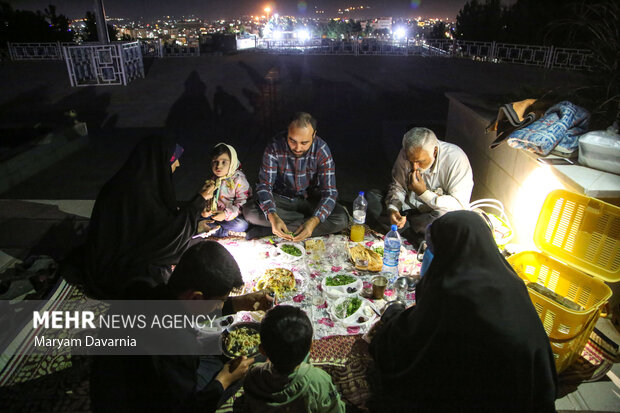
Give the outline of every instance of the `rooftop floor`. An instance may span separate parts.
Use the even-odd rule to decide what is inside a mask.
[[[249,181],[255,181],[265,143],[275,133],[285,128],[285,120],[292,112],[302,110],[312,113],[318,120],[318,133],[330,146],[337,165],[337,180],[341,199],[350,202],[359,189],[386,186],[390,178],[391,166],[398,152],[402,135],[409,126],[426,126],[434,129],[440,138],[444,134],[448,103],[443,93],[450,91],[493,97],[500,102],[514,96],[533,96],[554,87],[579,80],[579,74],[562,71],[547,71],[534,67],[436,58],[387,56],[279,56],[248,53],[228,56],[209,56],[145,60],[146,76],[125,86],[70,88],[65,62],[0,62],[0,129],[29,126],[39,123],[54,125],[62,120],[64,112],[74,108],[78,119],[87,122],[91,140],[89,147],[5,193],[0,197],[19,199],[94,199],[100,187],[119,167],[136,141],[148,133],[167,133],[175,137],[186,149],[182,166],[175,175],[178,197],[190,197],[208,172],[206,157],[214,143],[225,141],[235,146]]]
[[[234,145],[250,182],[255,182],[264,146],[272,135],[285,127],[285,118],[296,110],[309,111],[319,120],[318,132],[329,144],[335,159],[341,201],[351,202],[359,189],[387,187],[392,164],[398,152],[402,135],[409,126],[427,126],[436,131],[440,139],[444,132],[448,106],[445,92],[460,92],[489,97],[498,102],[508,101],[512,97],[535,97],[550,88],[579,81],[581,75],[562,71],[547,71],[533,67],[420,57],[339,56],[278,56],[247,53],[228,56],[205,56],[193,58],[172,58],[146,61],[147,76],[126,86],[71,88],[64,62],[0,62],[0,134],[15,128],[28,128],[40,123],[53,126],[62,123],[63,113],[73,108],[89,128],[90,142],[86,147],[0,195],[2,199],[25,200],[49,200],[43,202],[61,205],[61,212],[87,217],[100,188],[119,168],[136,142],[150,133],[168,133],[187,149],[175,177],[178,199],[190,198],[209,173],[207,155],[214,144],[223,141]],[[557,402],[562,411],[618,411],[620,390],[610,380],[603,383],[585,384],[576,392]],[[44,233],[35,218],[29,222],[35,232]],[[43,213],[42,222],[60,218]],[[5,240],[14,238],[12,233],[0,238]],[[0,250],[7,252],[7,245],[0,245]]]

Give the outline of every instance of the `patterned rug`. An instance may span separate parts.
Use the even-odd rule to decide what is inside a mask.
[[[17,355],[9,357],[2,355],[0,359],[0,400],[2,400],[2,411],[13,412],[90,412],[90,405],[88,379],[90,359],[85,357],[60,356],[54,357]],[[82,291],[61,279],[50,295],[50,302],[63,302],[74,301],[78,303],[83,302],[85,297]],[[26,335],[20,333],[13,342],[15,346],[22,349],[31,344],[36,331],[29,327],[25,327]]]

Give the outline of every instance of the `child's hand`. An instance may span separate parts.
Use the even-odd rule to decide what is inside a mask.
[[[223,211],[218,211],[216,212],[211,214],[211,218],[215,221],[224,221],[225,219],[225,212]]]
[[[207,180],[203,186],[200,191],[200,193],[206,201],[207,200],[213,198],[213,196],[215,189],[215,182],[211,180]]]
[[[212,211],[205,209],[203,209],[202,213],[201,211],[201,216],[205,218],[207,218],[211,216],[213,214]]]

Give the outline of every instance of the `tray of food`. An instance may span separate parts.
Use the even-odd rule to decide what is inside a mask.
[[[256,356],[259,352],[260,338],[260,324],[251,322],[246,322],[233,325],[225,329],[220,336],[220,341],[221,349],[224,355],[230,358],[235,358],[243,356],[252,357]]]
[[[305,241],[305,248],[307,252],[314,253],[324,253],[326,249],[325,243],[324,243],[323,239],[318,238],[316,239],[309,239]]]
[[[345,296],[351,296],[358,295],[362,291],[363,285],[362,280],[355,276],[347,274],[340,274],[336,275],[324,277],[321,283],[322,289],[330,298],[337,298]]]
[[[294,276],[293,272],[284,268],[273,268],[271,269],[267,269],[264,275],[259,278],[256,283],[254,288],[256,291],[263,290],[267,290],[273,292],[278,299],[282,299],[285,294],[295,291],[297,283]]]
[[[288,261],[294,261],[299,259],[303,257],[306,253],[304,248],[301,244],[297,243],[280,243],[277,247],[280,253],[280,257]]]
[[[333,318],[331,320],[338,322],[346,327],[367,326],[376,320],[378,312],[376,310],[373,303],[366,299],[358,296],[352,297],[342,297],[333,302],[329,308],[329,312]]]
[[[374,251],[359,244],[357,244],[353,247],[349,248],[351,260],[357,269],[370,271],[375,272],[381,271],[383,266],[382,256],[378,253]]]

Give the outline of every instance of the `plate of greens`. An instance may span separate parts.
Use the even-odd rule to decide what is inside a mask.
[[[373,303],[363,297],[357,296],[351,297],[342,297],[333,302],[329,308],[329,312],[332,316],[332,320],[338,322],[346,327],[370,325],[377,318],[377,314],[373,309]]]
[[[278,248],[281,257],[289,261],[294,261],[299,259],[303,257],[306,253],[304,248],[301,244],[297,243],[280,243],[277,248]]]
[[[340,274],[327,276],[323,278],[321,285],[324,292],[331,298],[338,298],[344,296],[352,296],[359,295],[363,288],[363,284],[360,278],[349,274],[342,273]]]

